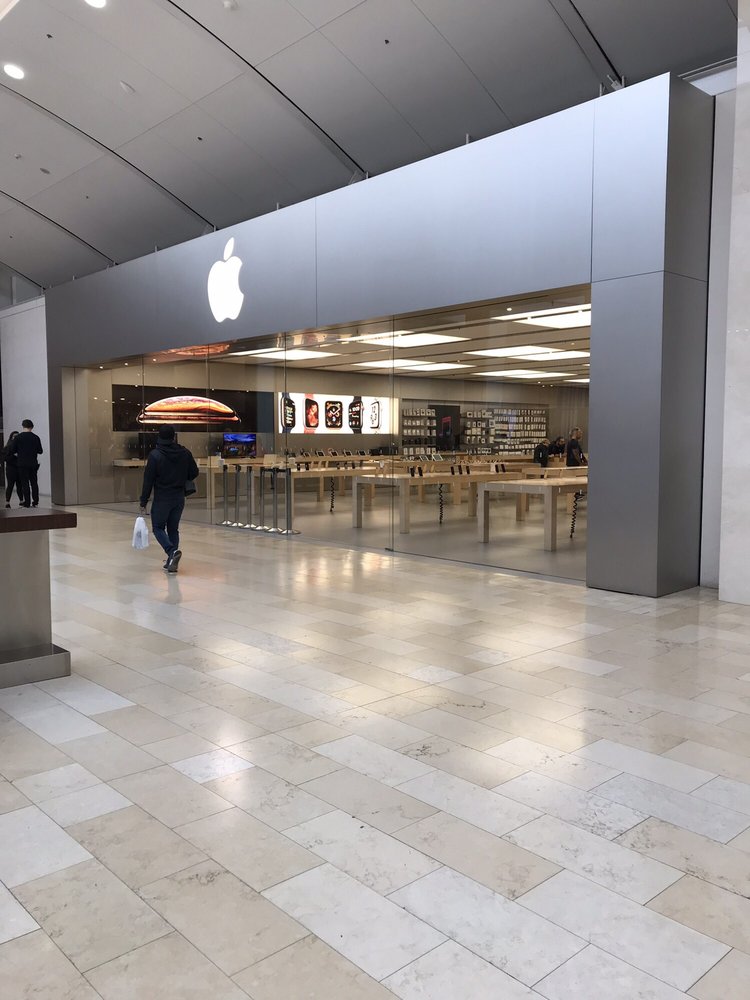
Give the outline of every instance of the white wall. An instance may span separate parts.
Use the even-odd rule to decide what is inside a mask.
[[[735,92],[731,91],[716,96],[715,113],[715,133],[707,335],[704,448],[704,467],[700,581],[702,586],[719,587],[724,405],[724,385],[726,364],[727,298],[729,274],[730,229],[732,206],[732,172],[734,148]]]
[[[36,432],[41,439],[45,452],[41,459],[39,474],[40,494],[50,495],[49,422],[45,304],[43,297],[0,312],[0,368],[2,375],[3,427],[6,440],[12,429],[21,430],[21,421],[26,418],[33,420]]]

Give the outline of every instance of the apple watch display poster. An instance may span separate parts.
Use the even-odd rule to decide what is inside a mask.
[[[385,435],[391,433],[392,414],[394,409],[391,398],[353,395],[335,395],[320,393],[278,392],[279,429],[280,433],[309,434]]]

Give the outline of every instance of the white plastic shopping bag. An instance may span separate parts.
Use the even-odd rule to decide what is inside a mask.
[[[144,516],[138,516],[136,519],[133,532],[132,547],[138,550],[147,548],[149,544],[149,534],[146,522]]]

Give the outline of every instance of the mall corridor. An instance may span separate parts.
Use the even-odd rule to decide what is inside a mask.
[[[186,525],[180,576],[165,575],[154,547],[137,553],[130,546],[131,519],[121,514],[78,509],[78,529],[51,535],[54,634],[73,654],[73,676],[0,692],[0,918],[0,982],[6,1000],[129,1000],[164,997],[222,1000],[441,1000],[460,996],[474,1000],[679,1000],[727,1000],[750,979],[750,608],[717,601],[716,592],[696,589],[654,600],[453,564]]]

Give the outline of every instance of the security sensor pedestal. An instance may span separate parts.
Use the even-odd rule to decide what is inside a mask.
[[[0,619],[0,689],[69,675],[71,671],[70,653],[52,643],[50,581],[49,530],[76,527],[77,515],[63,511],[22,509],[0,511],[0,564],[6,569],[0,576],[0,606],[4,610]]]

